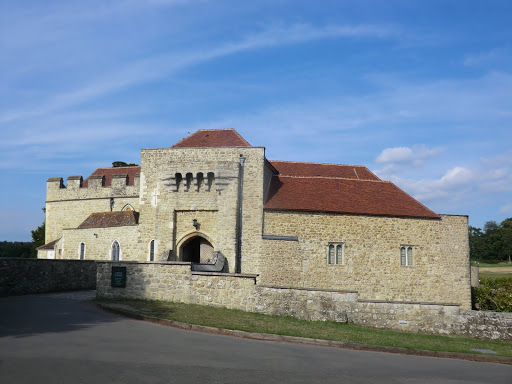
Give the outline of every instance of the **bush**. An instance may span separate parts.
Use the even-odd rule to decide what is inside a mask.
[[[479,286],[474,288],[474,303],[475,309],[500,312],[512,312],[512,278],[481,278]]]

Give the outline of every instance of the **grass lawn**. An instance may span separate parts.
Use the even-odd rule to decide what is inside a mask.
[[[479,263],[479,277],[490,278],[501,278],[503,277],[508,278],[512,278],[512,264],[504,263],[495,264]]]
[[[472,265],[475,265],[480,267],[491,268],[501,268],[512,267],[512,262],[511,264],[507,263],[490,263],[476,262],[472,262]]]
[[[144,315],[187,323],[234,330],[241,330],[249,332],[276,334],[374,345],[398,347],[413,349],[466,353],[476,353],[471,349],[489,349],[502,356],[512,357],[512,341],[497,341],[481,340],[463,337],[433,335],[395,331],[379,328],[373,328],[352,324],[337,323],[329,321],[324,322],[318,321],[312,322],[289,317],[260,314],[235,310],[180,303],[156,301],[130,300],[114,300],[100,299],[100,303],[127,310]]]

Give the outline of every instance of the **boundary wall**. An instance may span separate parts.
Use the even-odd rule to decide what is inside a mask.
[[[260,313],[292,316],[300,319],[322,321],[350,322],[375,327],[383,327],[399,330],[449,335],[457,335],[488,339],[512,340],[512,313],[505,313],[463,310],[457,305],[437,303],[417,303],[359,300],[358,292],[264,286],[257,284],[257,275],[198,272],[191,272],[190,263],[182,262],[164,263],[113,262],[97,261],[97,298],[126,298],[171,301],[228,308]],[[126,267],[126,288],[112,288],[111,283],[112,266]]]
[[[0,294],[7,295],[16,295],[77,290],[91,290],[96,288],[96,261],[64,260],[35,259],[15,258],[0,258]]]

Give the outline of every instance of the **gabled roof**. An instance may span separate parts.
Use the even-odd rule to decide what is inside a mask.
[[[55,240],[43,245],[36,248],[38,250],[52,250],[54,249],[56,244],[61,238],[59,238]]]
[[[271,163],[281,175],[290,176],[294,176],[315,177],[319,176],[324,177],[332,177],[356,179],[367,180],[381,180],[365,166],[349,165],[332,164],[316,163],[300,162],[282,161],[272,161],[269,163]]]
[[[134,185],[134,178],[136,174],[140,174],[141,166],[130,166],[128,167],[117,167],[99,168],[94,171],[87,179],[83,181],[83,187],[88,187],[88,181],[91,176],[105,176],[105,182],[104,186],[111,186],[112,177],[115,175],[121,175],[128,174],[128,185]]]
[[[438,219],[439,216],[396,186],[390,182],[375,180],[365,180],[350,178],[316,177],[306,177],[275,175],[272,179],[267,201],[264,206],[264,210],[297,211],[324,212],[386,216],[408,217]]]
[[[127,211],[119,211],[105,212],[93,213],[90,215],[77,227],[78,229],[95,228],[116,227],[138,225],[139,213],[128,209]]]
[[[199,130],[170,147],[171,148],[203,147],[250,147],[251,145],[233,129],[215,129],[211,130]]]

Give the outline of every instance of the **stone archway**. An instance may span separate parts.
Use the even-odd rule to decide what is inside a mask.
[[[180,260],[182,261],[195,263],[208,264],[212,258],[214,249],[213,245],[209,241],[203,237],[199,236],[194,236],[189,239],[181,245],[179,255],[180,253]]]

